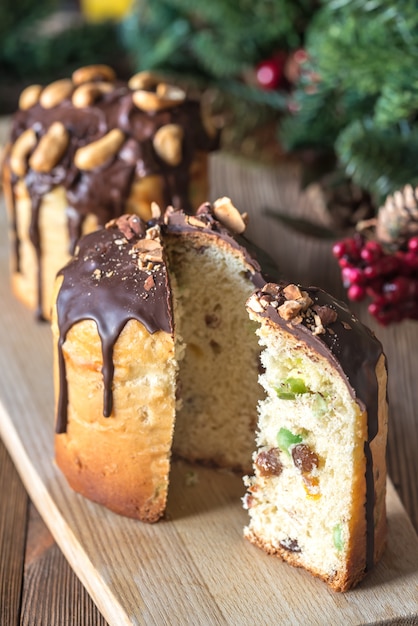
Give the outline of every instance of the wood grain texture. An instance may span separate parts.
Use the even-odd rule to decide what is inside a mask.
[[[18,476],[14,470],[12,461],[4,446],[0,446],[0,624],[15,626],[19,624],[20,607],[23,579],[23,569],[26,535],[26,517],[29,499],[25,490]]]
[[[69,562],[107,621],[112,625],[137,624],[203,625],[228,624],[253,625],[255,616],[261,616],[262,623],[315,624],[411,623],[417,618],[418,596],[418,538],[393,488],[389,483],[388,501],[390,533],[388,549],[383,560],[358,589],[343,595],[332,592],[321,582],[263,553],[243,539],[242,530],[248,519],[239,501],[244,492],[241,478],[231,473],[190,467],[182,463],[174,463],[166,519],[153,526],[119,517],[73,493],[53,463],[53,400],[51,358],[52,344],[49,326],[34,324],[31,313],[11,297],[6,277],[7,263],[4,239],[1,245],[0,320],[0,433],[16,465],[28,492]],[[84,612],[83,606],[77,607],[77,591],[71,590],[70,597],[62,592],[66,585],[64,577],[57,586],[48,608],[38,605],[36,616],[40,625],[49,609],[64,624],[71,610],[76,624]],[[32,624],[34,599],[31,595],[31,575],[38,580],[53,579],[60,562],[52,546],[39,569],[35,566],[27,581],[23,623]],[[71,609],[64,604],[72,597]]]

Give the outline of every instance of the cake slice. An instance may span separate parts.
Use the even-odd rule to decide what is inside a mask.
[[[304,568],[325,581],[335,590],[344,591],[356,585],[380,558],[386,542],[386,512],[385,508],[387,416],[385,358],[379,341],[343,304],[317,288],[303,288],[296,285],[267,283],[263,288],[252,295],[246,304],[250,318],[259,324],[257,332],[262,349],[261,359],[264,370],[259,379],[266,396],[260,403],[256,450],[253,456],[253,475],[245,478],[247,489],[244,504],[249,513],[249,523],[244,532],[249,540],[270,554],[277,555],[292,565]]]

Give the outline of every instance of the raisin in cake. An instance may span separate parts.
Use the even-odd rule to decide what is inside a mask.
[[[187,97],[183,90],[148,72],[137,73],[127,83],[117,80],[113,68],[103,65],[81,67],[69,78],[56,81],[46,86],[31,85],[21,93],[18,112],[14,116],[9,145],[6,150],[3,172],[3,180],[7,206],[10,215],[12,250],[12,288],[19,298],[36,312],[37,317],[49,319],[53,284],[56,273],[70,257],[81,234],[92,231],[124,213],[136,213],[146,220],[151,218],[151,205],[154,201],[163,206],[171,204],[190,213],[208,198],[207,154],[218,145],[216,133],[211,134],[203,123],[199,102]]]
[[[261,361],[266,371],[259,377],[266,396],[260,403],[256,451],[253,456],[253,475],[245,479],[248,491],[243,501],[251,518],[244,534],[254,544],[296,566],[302,567],[324,580],[335,590],[344,591],[357,584],[380,557],[386,541],[386,517],[385,504],[386,470],[385,457],[387,430],[386,375],[385,359],[379,341],[340,303],[319,289],[269,283],[250,297],[247,303],[250,318],[258,323],[258,333],[262,350]]]
[[[55,379],[57,402],[57,419],[55,443],[57,463],[75,490],[119,513],[146,521],[156,521],[164,512],[172,450],[182,458],[246,472],[250,470],[258,401],[262,394],[258,384],[259,350],[254,324],[248,317],[244,303],[251,293],[265,283],[258,261],[248,251],[242,235],[246,222],[228,199],[224,198],[211,205],[203,204],[194,216],[169,208],[162,219],[146,223],[136,216],[125,215],[107,224],[105,228],[81,237],[75,255],[57,276],[52,328],[55,342]]]

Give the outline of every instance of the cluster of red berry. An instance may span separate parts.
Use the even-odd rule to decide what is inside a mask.
[[[367,310],[381,325],[387,325],[407,319],[418,319],[418,237],[413,237],[409,239],[406,249],[390,253],[384,250],[381,244],[374,240],[367,240],[362,234],[357,234],[352,237],[336,242],[333,247],[333,254],[338,260],[344,286],[347,290],[348,298],[353,301],[362,301],[368,296],[371,300]]]

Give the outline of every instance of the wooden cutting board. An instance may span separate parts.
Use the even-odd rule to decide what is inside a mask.
[[[11,296],[8,280],[4,214],[0,213],[0,433],[15,463],[29,494],[72,567],[109,623],[115,626],[127,624],[213,625],[218,624],[246,625],[261,624],[357,625],[367,623],[418,623],[418,538],[390,482],[388,487],[389,544],[383,560],[357,589],[345,594],[333,593],[322,583],[301,570],[295,570],[274,557],[269,557],[243,539],[242,530],[248,519],[240,500],[244,492],[241,478],[228,472],[192,467],[175,462],[172,473],[167,517],[154,526],[119,517],[71,492],[53,461],[53,396],[51,362],[52,344],[49,326],[34,323],[32,315]]]

